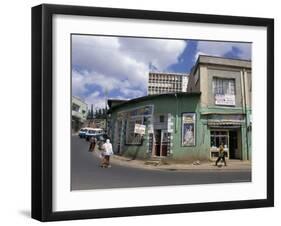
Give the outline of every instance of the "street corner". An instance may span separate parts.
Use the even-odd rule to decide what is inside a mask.
[[[142,159],[144,160],[136,159],[132,159],[132,158],[119,155],[113,155],[112,158],[112,162],[119,165],[129,167],[145,169],[150,170],[176,171],[251,171],[251,164],[249,161],[245,162],[241,161],[228,161],[226,166],[221,163],[216,164],[214,161],[199,161],[199,160],[192,162],[170,162],[165,160],[157,159]]]
[[[227,161],[227,167],[222,166],[221,168],[214,166],[214,162],[207,161],[205,162],[197,160],[183,163],[168,162],[166,157],[160,161],[156,158],[138,159],[133,156],[129,157],[119,155],[115,153],[109,160],[112,167],[110,170],[104,169],[100,167],[103,158],[99,155],[103,152],[96,146],[95,150],[89,152],[89,142],[85,142],[85,140],[76,136],[72,138],[72,147],[71,151],[72,155],[71,162],[72,169],[71,174],[71,188],[74,190],[115,188],[155,186],[203,184],[210,183],[218,183],[247,182],[251,181],[251,171],[247,170],[234,170],[242,167],[247,168],[251,164],[249,163]]]

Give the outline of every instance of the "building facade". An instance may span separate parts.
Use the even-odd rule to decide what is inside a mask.
[[[112,106],[109,110],[109,136],[111,137],[115,153],[122,155],[130,156],[134,158],[143,158],[159,157],[176,160],[213,160],[217,157],[219,145],[223,143],[228,159],[251,160],[251,61],[237,60],[206,56],[199,56],[199,57],[189,77],[189,82],[185,92],[168,93],[141,97],[123,102]]]
[[[85,122],[87,118],[88,111],[88,107],[86,103],[78,97],[72,96],[72,132],[76,132],[82,127]]]
[[[228,158],[232,159],[251,160],[251,138],[252,132],[251,119],[252,112],[251,105],[252,97],[251,85],[252,81],[251,70],[251,61],[230,59],[207,56],[199,56],[196,64],[191,74],[187,90],[189,92],[201,92],[200,101],[200,122],[205,132],[205,139],[209,141],[210,153],[210,157],[216,157],[216,151],[219,144],[223,143],[226,147]],[[208,148],[208,141],[205,147]]]
[[[195,156],[199,158],[204,158],[205,154],[201,153],[199,148],[200,140],[197,141],[197,136],[201,131],[196,122],[198,113],[198,105],[200,97],[200,93],[181,93],[162,94],[142,97],[130,100],[119,105],[116,105],[109,110],[110,115],[109,130],[109,135],[112,140],[114,151],[117,154],[128,156],[135,158],[146,159],[152,157],[163,157],[173,159],[180,159],[188,160]]]
[[[188,78],[188,74],[174,73],[168,73],[150,72],[148,78],[148,95],[155,95],[165,93],[186,92],[187,88]]]

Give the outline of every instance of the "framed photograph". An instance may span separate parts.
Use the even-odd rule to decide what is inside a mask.
[[[129,216],[264,207],[272,207],[274,202],[274,19],[169,12],[43,4],[32,8],[32,217],[41,221],[48,221]]]

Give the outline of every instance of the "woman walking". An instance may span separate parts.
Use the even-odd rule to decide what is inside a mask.
[[[113,153],[112,144],[111,145],[109,138],[108,140],[107,138],[106,143],[104,143],[102,147],[103,151],[103,157],[101,167],[108,168],[112,167],[111,166],[110,163],[110,156],[114,154]]]

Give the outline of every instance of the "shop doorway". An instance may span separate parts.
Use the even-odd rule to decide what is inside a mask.
[[[161,130],[155,130],[155,134],[154,132],[155,136],[154,149],[154,155],[156,156],[160,156],[161,152]]]
[[[230,130],[229,133],[229,154],[230,159],[241,159],[241,155],[239,150],[239,146],[238,131],[236,130]]]
[[[158,129],[160,130],[155,130],[154,133],[155,138],[154,145],[154,156],[163,157],[167,156],[168,152],[168,144],[169,146],[168,139],[168,133],[166,131],[162,130]]]
[[[230,159],[241,159],[241,138],[240,134],[241,134],[239,129],[215,129],[211,131],[211,145],[212,149],[214,147],[218,148],[222,142],[227,149],[226,157]]]

